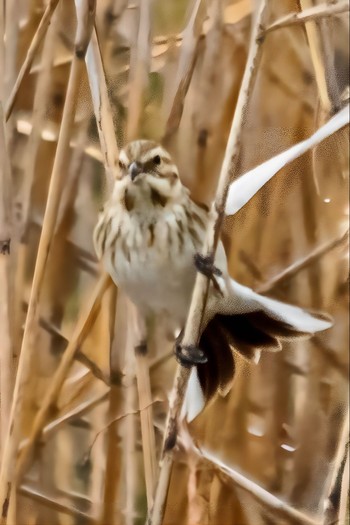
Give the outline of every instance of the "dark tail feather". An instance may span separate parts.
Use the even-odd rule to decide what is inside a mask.
[[[280,339],[289,340],[312,335],[312,332],[323,330],[332,325],[329,316],[305,312],[299,308],[265,298],[254,294],[263,303],[261,307],[266,307],[266,312],[262,309],[257,311],[231,315],[216,314],[203,331],[198,345],[205,353],[208,359],[208,363],[196,365],[198,378],[205,402],[209,401],[217,392],[225,396],[231,388],[235,371],[234,351],[240,353],[244,358],[257,362],[261,351],[277,351],[281,349]],[[288,324],[288,315],[294,324]]]
[[[259,311],[253,312],[246,314],[250,321],[253,326],[263,331],[276,338],[288,340],[310,336],[310,332],[303,332],[297,329],[291,325],[283,321],[274,319],[265,312],[261,310]]]
[[[276,351],[281,350],[281,345],[277,337],[291,337],[292,330],[287,333],[287,327],[278,327],[279,322],[273,320],[269,323],[264,324],[265,317],[270,320],[268,316],[262,312],[255,312],[251,314],[229,315],[217,314],[208,324],[201,335],[199,346],[205,353],[208,359],[206,364],[197,365],[197,371],[199,380],[204,396],[208,400],[218,392],[225,395],[232,385],[235,371],[235,364],[233,350],[237,351],[246,359],[256,361],[261,350]]]
[[[200,339],[199,346],[205,353],[208,359],[208,363],[197,365],[198,378],[204,395],[207,401],[218,392],[225,395],[231,386],[233,380],[235,369],[234,357],[227,337],[226,331],[219,319],[220,316],[216,315],[208,324],[202,334]]]

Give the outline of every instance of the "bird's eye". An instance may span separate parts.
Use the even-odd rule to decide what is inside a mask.
[[[119,167],[121,170],[125,169],[125,166],[121,160],[119,160],[118,163]]]
[[[153,163],[157,165],[159,165],[161,163],[161,159],[159,155],[156,155],[153,159]]]

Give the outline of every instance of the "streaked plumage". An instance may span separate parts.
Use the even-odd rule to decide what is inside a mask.
[[[141,140],[130,143],[121,151],[119,160],[120,176],[116,181],[112,195],[104,207],[94,232],[95,251],[116,284],[122,288],[145,316],[161,314],[167,318],[172,328],[183,327],[189,306],[196,273],[193,256],[201,250],[209,211],[207,207],[194,202],[190,197],[189,190],[182,185],[176,166],[167,152],[155,142]],[[231,384],[234,373],[234,358],[231,350],[236,350],[249,359],[257,361],[261,350],[277,350],[281,349],[280,339],[289,339],[327,329],[331,324],[327,317],[319,314],[312,315],[305,310],[264,297],[237,283],[228,274],[226,256],[221,242],[216,255],[215,266],[221,271],[221,275],[216,277],[219,291],[211,283],[206,316],[206,326],[199,343],[209,362],[197,365],[198,378],[206,398],[210,398],[216,391],[226,393]]]

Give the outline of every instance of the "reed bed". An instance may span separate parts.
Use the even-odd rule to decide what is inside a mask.
[[[349,123],[349,5],[347,1],[150,0],[132,2],[123,0],[8,0],[0,4],[0,152],[0,522],[4,525],[144,525],[344,525],[349,518],[348,396],[349,392],[348,319]],[[281,353],[264,355],[257,366],[237,358],[234,387],[226,397],[217,397],[190,425],[177,423],[189,372],[176,364],[169,338],[158,321],[148,328],[147,348],[137,348],[141,324],[134,306],[101,270],[92,247],[92,233],[100,207],[113,186],[120,147],[133,138],[149,138],[162,142],[175,157],[182,179],[197,200],[215,205],[203,250],[213,254],[220,231],[224,238],[232,277],[264,294],[332,314],[335,326],[310,340],[285,344]],[[196,342],[208,283],[206,277],[198,275],[183,339],[190,344]],[[241,205],[236,204],[249,174],[255,188]],[[256,193],[260,174],[271,179]]]

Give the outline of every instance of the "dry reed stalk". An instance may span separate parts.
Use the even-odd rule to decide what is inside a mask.
[[[50,22],[59,0],[50,0],[48,4],[27,52],[26,57],[23,63],[14,85],[9,96],[6,107],[5,116],[7,122],[12,112],[19,90],[26,75],[29,71],[37,51],[45,35]],[[14,5],[14,1],[9,4]]]
[[[64,498],[54,497],[44,494],[40,488],[33,487],[30,483],[25,483],[20,486],[18,491],[20,495],[21,495],[34,501],[36,501],[40,504],[51,508],[66,515],[72,516],[77,519],[81,519],[85,520],[92,525],[96,523],[96,519],[90,514],[81,510],[75,506],[74,507],[68,504],[67,501],[64,501]]]
[[[140,4],[138,37],[134,56],[131,63],[131,79],[129,83],[128,114],[126,134],[129,141],[138,137],[142,112],[142,102],[148,81],[151,51],[151,16],[152,0],[147,0]],[[140,412],[143,453],[148,507],[150,508],[153,502],[153,497],[157,467],[155,452],[155,439],[153,423],[153,412],[149,374],[148,357],[136,351],[134,364],[135,368],[140,408],[146,404],[148,408]],[[132,494],[127,494],[127,520],[133,519],[133,507],[135,503],[134,491],[135,485],[129,468],[127,468],[127,491],[131,490]],[[133,368],[129,362],[128,368],[128,383],[126,405],[128,413],[133,402],[134,393],[132,383]],[[135,437],[134,419],[132,415],[127,420],[128,436],[130,433],[131,442],[127,444],[129,461],[134,461],[131,451],[134,447],[133,441]],[[129,308],[133,308],[130,303]]]
[[[4,0],[1,0],[0,5],[0,71],[1,75],[0,82],[0,100],[3,107],[4,100],[4,84],[5,62],[6,58],[5,49],[5,37],[6,15],[6,11],[5,4]],[[3,108],[2,111],[3,113]]]
[[[204,449],[197,450],[198,454],[216,468],[215,469],[224,479],[229,480],[239,487],[243,489],[248,493],[272,515],[283,520],[288,520],[288,523],[298,525],[320,525],[316,520],[299,511],[261,487],[256,483],[250,480],[243,475],[227,465],[215,457],[209,452]]]
[[[90,371],[95,378],[100,380],[107,386],[109,387],[111,383],[110,378],[93,360],[84,353],[78,349],[74,357],[75,360],[80,362]],[[53,337],[54,337],[59,346],[59,347],[64,346],[65,349],[69,342],[67,338],[63,336],[60,330],[56,328],[53,324],[39,316],[39,325]]]
[[[306,268],[314,262],[338,247],[348,244],[349,240],[349,229],[341,236],[337,237],[315,249],[308,255],[292,264],[265,283],[257,287],[257,293],[265,293],[269,292],[282,283],[298,274],[302,270]]]
[[[103,64],[97,35],[95,29],[86,57],[87,68],[95,115],[107,178],[107,195],[111,192],[116,173],[116,163],[119,155],[114,128]],[[105,523],[113,523],[115,519],[115,504],[120,473],[120,452],[118,446],[118,428],[116,423],[109,425],[107,437],[106,471],[103,504],[100,521],[101,525]],[[135,502],[133,474],[132,472],[134,459],[132,452],[126,455],[130,465],[127,469],[127,490],[131,490],[131,494],[127,493],[127,507],[132,515]],[[111,420],[120,404],[120,391],[112,382],[109,398],[108,414]],[[127,429],[127,450],[133,450],[135,446],[135,420],[131,415],[126,423]],[[140,26],[145,17],[149,23],[148,5],[141,4],[140,25],[139,45],[144,46],[144,38],[150,39],[146,28]],[[133,405],[134,388],[130,385],[126,395],[126,406]],[[111,358],[111,378],[117,373]],[[134,125],[139,122],[139,115],[132,113],[130,119],[136,118]],[[137,85],[138,96],[143,96],[142,86]],[[137,110],[141,110],[141,104]],[[144,65],[140,64],[141,70]],[[134,107],[132,111],[136,111]]]
[[[108,426],[106,453],[105,463],[106,467],[104,483],[103,504],[99,521],[99,525],[104,525],[108,523],[114,524],[115,520],[117,493],[118,485],[120,477],[120,469],[121,455],[119,445],[118,425],[116,421]],[[121,404],[120,395],[120,389],[112,383],[108,398],[109,400],[107,416],[108,418],[113,417]]]
[[[224,36],[223,9],[223,2],[219,0],[212,4],[212,26],[206,37],[206,45],[202,64],[200,82],[201,88],[196,99],[196,110],[193,116],[195,124],[196,141],[195,154],[196,158],[195,167],[195,179],[201,182],[201,186],[204,190],[208,186],[205,166],[208,161],[207,156],[208,151],[207,149],[208,137],[213,135],[213,117],[216,113],[215,108],[208,106],[209,101],[213,99],[212,95],[215,91],[216,84],[222,80],[221,56]]]
[[[29,225],[28,220],[31,201],[32,189],[35,177],[35,170],[39,146],[41,142],[41,135],[47,111],[50,92],[49,88],[51,80],[51,73],[54,54],[55,36],[55,27],[49,30],[44,43],[41,60],[41,69],[39,74],[35,93],[33,106],[32,129],[26,146],[25,155],[28,160],[25,165],[23,177],[23,184],[20,191],[21,217],[18,226],[18,234],[20,241],[16,251],[16,266],[14,279],[15,285],[15,294],[14,315],[15,351],[19,353],[21,342],[22,300],[22,292],[24,285],[25,271],[26,267],[25,264],[27,251],[26,240]]]
[[[330,114],[332,108],[327,86],[326,73],[322,53],[320,38],[316,22],[312,20],[305,23],[305,27],[313,66],[315,74],[318,91],[323,110],[327,116]],[[311,0],[300,0],[300,5],[302,10],[310,9],[313,5]]]
[[[116,175],[117,165],[117,161],[119,154],[116,140],[111,107],[108,95],[108,90],[105,75],[99,43],[97,36],[96,29],[94,29],[91,40],[86,55],[86,64],[91,94],[100,142],[100,145],[103,157],[103,161],[106,172],[107,180],[107,193],[111,192],[112,184]]]
[[[92,512],[94,516],[100,516],[101,514],[103,490],[105,475],[105,454],[106,448],[104,439],[100,439],[95,445],[91,451],[90,455],[90,459],[92,463],[92,469],[89,477],[90,479],[88,495],[92,503]],[[105,413],[100,410],[95,410],[91,416],[91,430],[93,433],[97,432],[104,422],[105,418]],[[104,303],[102,306],[102,313],[108,313]],[[110,335],[108,332],[105,337]]]
[[[157,472],[156,445],[153,421],[153,412],[151,388],[149,372],[149,363],[148,358],[147,345],[142,345],[135,347],[135,355],[136,373],[138,393],[140,413],[143,453],[144,467],[146,486],[147,501],[148,509],[151,509],[153,504],[153,497],[155,488]]]
[[[6,135],[1,100],[0,103],[0,156],[1,160],[0,169],[0,326],[1,340],[0,365],[0,451],[3,452],[5,440],[8,430],[8,423],[10,415],[13,383],[12,349],[10,319],[10,302],[9,267],[11,232],[11,226],[12,220],[11,171],[6,143]]]
[[[124,371],[125,375],[123,384],[125,393],[125,413],[131,414],[126,418],[123,435],[123,449],[125,457],[124,464],[125,488],[125,525],[133,525],[136,512],[136,504],[137,482],[136,453],[137,449],[136,442],[136,418],[133,414],[136,401],[135,374],[135,356],[133,350],[135,345],[134,336],[131,329],[131,323],[128,323],[126,330],[126,338],[124,360],[125,358]],[[125,298],[126,304],[127,318],[130,319],[129,314],[133,314],[133,307]]]
[[[41,135],[45,122],[49,102],[50,92],[51,73],[55,47],[56,43],[56,38],[55,23],[46,36],[41,57],[41,67],[36,86],[33,105],[32,118],[32,128],[26,147],[24,154],[28,160],[25,166],[23,177],[23,186],[21,189],[21,223],[19,226],[19,235],[23,243],[28,227],[28,218],[31,201],[31,195],[35,172],[38,150],[41,140]],[[23,280],[17,292],[21,296],[20,291],[23,284]]]
[[[318,21],[318,23],[322,48],[326,73],[326,79],[329,96],[331,104],[331,108],[333,113],[339,110],[342,106],[340,89],[338,83],[338,73],[335,68],[335,43],[334,24],[335,20],[333,16],[330,18],[323,18]],[[346,147],[343,146],[342,151],[346,151]],[[330,0],[326,2],[331,5]],[[348,12],[349,10],[349,3],[348,5]]]
[[[151,16],[152,0],[145,0],[139,4],[139,20],[137,41],[136,48],[131,50],[131,63],[128,100],[128,114],[126,130],[127,142],[137,138],[139,133],[139,129],[142,110],[143,99],[148,82],[148,77],[150,64],[151,50]]]
[[[41,440],[45,442],[53,435],[65,425],[71,421],[88,413],[94,408],[107,399],[108,392],[103,392],[98,394],[97,394],[89,400],[81,402],[80,404],[70,410],[59,417],[53,420],[43,427],[41,434]],[[20,443],[19,450],[20,451],[28,445],[28,437]]]
[[[116,506],[118,486],[121,477],[120,473],[121,469],[120,465],[121,461],[120,438],[118,432],[118,425],[116,422],[108,426],[105,460],[105,474],[101,513],[99,517],[99,524],[102,525],[115,522]],[[112,421],[122,404],[120,388],[118,387],[116,378],[121,376],[120,365],[117,354],[119,343],[123,349],[126,341],[121,340],[125,335],[125,330],[118,330],[116,334],[116,327],[124,327],[124,323],[119,323],[120,319],[116,316],[118,291],[115,287],[111,287],[106,294],[106,301],[108,301],[108,309],[110,317],[110,371],[111,385],[108,396],[107,420]]]
[[[346,0],[345,1],[332,4],[321,4],[304,8],[300,13],[292,13],[280,18],[262,30],[262,35],[266,35],[266,34],[281,28],[288,27],[295,25],[305,24],[304,23],[338,15],[345,13],[349,11],[349,2]]]
[[[224,216],[224,212],[229,183],[236,170],[240,146],[240,139],[242,131],[242,125],[257,71],[257,67],[261,56],[261,42],[258,38],[267,3],[263,0],[259,6],[252,31],[251,44],[229,136],[225,154],[220,174],[215,200],[207,229],[206,237],[203,248],[203,253],[214,259],[215,253]],[[189,369],[179,366],[177,368],[164,438],[164,443],[162,452],[161,465],[152,513],[149,519],[149,525],[161,525],[163,520],[173,461],[173,456],[177,438],[177,422],[185,394],[190,373]],[[209,287],[209,281],[205,276],[197,274],[182,344],[186,346],[196,345],[198,340]]]
[[[186,27],[182,34],[182,38],[181,53],[179,61],[178,69],[175,81],[175,88],[170,111],[167,119],[163,142],[167,145],[176,132],[179,126],[183,112],[185,98],[191,81],[199,51],[199,45],[204,17],[203,13],[201,9],[202,4],[202,0],[194,0],[193,7]]]
[[[346,510],[346,500],[349,496],[349,421],[348,417],[349,413],[347,408],[345,419],[342,430],[339,434],[338,448],[335,459],[331,482],[330,484],[328,496],[325,502],[324,525],[338,524],[342,525],[346,523],[346,518],[345,514]]]
[[[36,314],[47,260],[57,217],[61,194],[65,179],[64,175],[69,145],[70,133],[74,120],[76,102],[80,84],[80,80],[84,65],[83,60],[86,50],[83,46],[88,44],[93,25],[94,5],[90,0],[86,0],[82,7],[91,15],[85,19],[78,17],[77,36],[75,46],[75,51],[70,74],[60,133],[50,183],[42,231],[40,239],[25,327],[13,398],[12,410],[9,420],[9,431],[4,450],[4,459],[1,465],[0,478],[0,508],[5,509],[1,518],[6,521],[7,510],[3,505],[8,499],[11,489],[11,485],[13,477],[15,456],[19,445],[20,435],[21,410],[27,379],[26,375],[28,371],[33,343],[32,334],[36,321]],[[24,458],[25,451],[21,451]]]
[[[4,1],[5,7],[5,16],[6,51],[4,77],[4,97],[8,97],[11,89],[16,77],[17,71],[17,51],[19,40],[19,10],[16,2],[10,2]],[[5,117],[5,121],[7,121],[5,99],[3,109]]]

